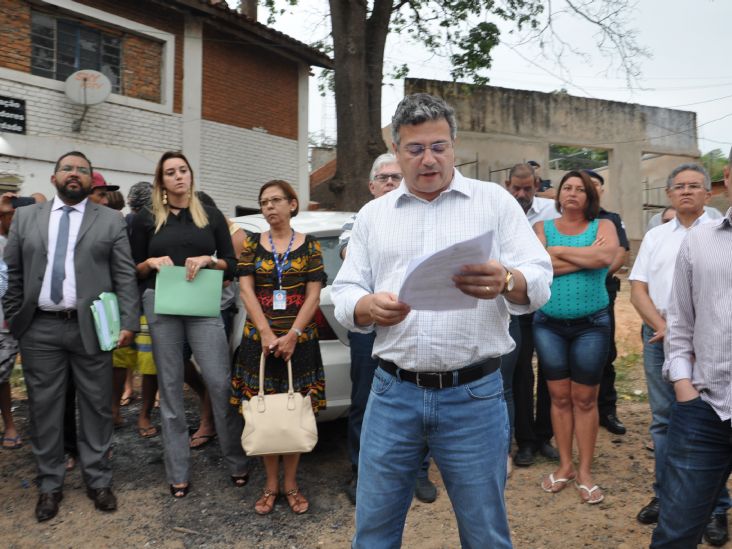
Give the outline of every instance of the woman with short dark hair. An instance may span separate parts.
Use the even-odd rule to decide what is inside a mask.
[[[588,175],[581,171],[569,171],[561,180],[555,201],[557,210],[562,214],[558,219],[539,222],[533,228],[549,252],[554,270],[551,298],[534,316],[533,333],[540,366],[546,379],[551,399],[551,416],[556,445],[560,455],[560,466],[541,481],[544,492],[557,493],[573,480],[583,503],[594,504],[601,502],[605,496],[592,479],[591,467],[598,429],[597,394],[610,343],[610,319],[608,311],[609,300],[605,285],[606,274],[618,247],[617,233],[611,221],[598,219],[599,197],[595,187]],[[573,435],[577,440],[579,463],[576,470],[572,461]]]
[[[264,385],[265,393],[282,393],[288,391],[287,361],[291,359],[294,390],[310,397],[315,411],[325,408],[325,379],[314,316],[318,309],[320,292],[326,281],[319,242],[312,237],[296,232],[289,222],[299,211],[299,201],[290,184],[284,181],[274,180],[263,185],[259,193],[259,205],[271,229],[261,234],[248,235],[237,269],[241,297],[248,314],[232,382],[231,404],[239,408],[242,400],[255,396],[259,390],[259,366],[262,353],[266,356]],[[310,505],[299,489],[296,477],[300,454],[281,455],[284,471],[284,493],[291,510],[297,514],[305,513]],[[279,455],[263,456],[267,483],[255,506],[255,513],[262,515],[271,513],[279,493]]]

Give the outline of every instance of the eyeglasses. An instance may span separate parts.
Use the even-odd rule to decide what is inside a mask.
[[[281,203],[288,200],[285,196],[277,196],[279,197],[274,197],[267,199],[260,200],[259,205],[262,210],[270,204],[276,207]]]
[[[688,189],[691,191],[700,190],[704,187],[702,183],[679,183],[671,185],[670,189],[674,191],[682,191]]]
[[[90,169],[86,167],[81,166],[61,165],[58,171],[65,173],[71,173],[76,170],[79,173],[83,175],[90,175]]]
[[[378,174],[374,176],[374,180],[381,183],[385,183],[391,180],[397,183],[402,180],[402,174],[398,173],[381,173],[383,174]]]
[[[413,157],[421,157],[428,148],[435,155],[440,155],[445,153],[450,146],[450,142],[437,142],[427,146],[420,144],[409,144],[404,146],[404,149]]]

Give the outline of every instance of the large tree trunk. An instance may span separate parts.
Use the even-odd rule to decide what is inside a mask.
[[[383,54],[391,8],[391,1],[377,0],[371,18],[367,19],[366,1],[361,0],[330,0],[335,70],[334,75],[338,141],[336,174],[329,184],[331,190],[335,195],[336,209],[356,211],[371,198],[368,188],[368,175],[374,158],[386,150],[380,131],[380,119]]]

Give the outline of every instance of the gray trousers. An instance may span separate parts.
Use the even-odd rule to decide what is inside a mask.
[[[188,342],[199,366],[210,395],[217,435],[222,454],[232,476],[244,474],[249,470],[249,460],[244,454],[240,441],[243,426],[241,418],[229,401],[230,389],[230,359],[223,323],[220,317],[198,317],[171,315],[155,315],[154,310],[154,291],[148,288],[143,295],[143,304],[150,331],[160,394],[160,408],[167,480],[169,484],[182,484],[190,481],[190,458],[189,433],[185,415],[183,391],[184,377],[184,342]]]
[[[62,490],[65,473],[63,429],[64,411],[68,378],[72,376],[77,389],[79,418],[78,450],[84,481],[89,488],[109,487],[113,479],[108,455],[113,433],[111,405],[112,401],[112,352],[102,352],[92,355],[86,354],[81,343],[81,336],[77,320],[66,320],[37,315],[19,342],[28,394],[31,429],[31,446],[37,462],[39,488],[42,493]]]

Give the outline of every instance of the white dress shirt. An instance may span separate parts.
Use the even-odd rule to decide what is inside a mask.
[[[406,369],[421,371],[449,371],[489,358],[503,355],[514,349],[515,344],[508,332],[509,314],[526,314],[541,307],[549,299],[552,270],[550,258],[531,228],[523,211],[516,200],[499,185],[466,178],[455,169],[451,185],[431,202],[411,195],[403,181],[399,188],[366,204],[359,213],[353,228],[345,261],[334,282],[331,295],[335,304],[337,320],[351,331],[370,332],[374,326],[360,327],[354,324],[354,310],[357,302],[366,295],[377,292],[399,293],[409,260],[493,230],[494,234],[492,256],[508,268],[519,270],[526,278],[530,303],[526,305],[513,304],[501,296],[492,300],[478,300],[474,309],[450,311],[411,311],[403,321],[392,327],[376,327],[377,335],[372,354]]]
[[[680,223],[677,218],[648,231],[644,237],[628,280],[647,283],[650,298],[660,315],[665,318],[667,313],[676,260],[681,244],[689,230]],[[693,223],[691,228],[712,221],[705,212]]]
[[[63,299],[57,304],[52,301],[50,295],[51,280],[54,256],[58,234],[59,223],[63,214],[62,208],[66,204],[55,195],[50,215],[48,239],[47,264],[38,301],[38,307],[43,310],[52,311],[72,309],[76,309],[76,287],[74,254],[77,238],[88,198],[78,204],[74,205],[69,213],[69,233],[65,263],[65,278],[63,284]]]
[[[562,215],[557,210],[555,200],[541,197],[534,197],[532,204],[526,214],[527,219],[532,227],[536,222],[556,219]]]
[[[666,360],[663,367],[664,378],[672,382],[682,379],[690,379],[702,398],[712,407],[723,422],[732,418],[732,346],[729,341],[732,330],[732,276],[730,272],[732,265],[732,207],[721,222],[717,220],[689,231],[681,246],[677,260],[669,309],[666,337]]]

